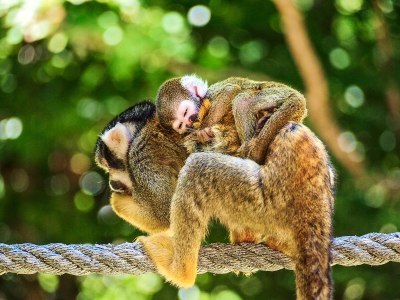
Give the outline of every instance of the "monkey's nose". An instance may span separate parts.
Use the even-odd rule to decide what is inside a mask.
[[[198,115],[197,114],[193,114],[189,117],[189,121],[194,122],[198,121]]]

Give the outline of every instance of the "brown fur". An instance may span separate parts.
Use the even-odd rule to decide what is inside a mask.
[[[322,143],[303,125],[290,123],[282,128],[270,145],[267,136],[272,133],[267,125],[274,113],[256,136],[250,139],[243,157],[264,151],[264,143],[269,144],[260,165],[251,160],[217,153],[194,153],[185,161],[187,155],[179,145],[181,137],[160,126],[156,117],[150,118],[145,127],[135,134],[129,150],[128,168],[134,192],[130,200],[121,196],[113,196],[112,204],[117,214],[136,226],[153,234],[139,239],[162,275],[178,286],[191,286],[196,278],[198,251],[210,218],[216,217],[229,229],[233,242],[248,241],[255,242],[262,241],[291,256],[295,264],[297,298],[302,299],[331,299],[330,258],[329,253],[333,204],[332,170]],[[238,151],[238,143],[214,145],[222,151]],[[230,134],[236,134],[236,126],[220,130],[222,142]],[[221,116],[232,118],[230,112]],[[231,125],[232,120],[221,120]],[[224,95],[222,87],[220,96]]]
[[[301,122],[306,114],[304,97],[296,91],[282,84],[271,82],[255,82],[238,78],[231,78],[210,87],[208,95],[212,101],[211,107],[201,127],[211,126],[214,137],[210,143],[200,145],[195,132],[186,138],[185,145],[189,153],[198,151],[217,152],[243,157],[249,157],[260,163],[261,167],[248,160],[236,160],[224,155],[201,153],[190,156],[180,175],[176,192],[172,201],[170,232],[140,239],[161,273],[170,281],[180,286],[189,286],[194,283],[197,266],[198,251],[210,218],[216,217],[229,229],[231,242],[259,242],[263,240],[275,249],[282,251],[293,258],[295,265],[297,293],[298,299],[331,299],[330,258],[331,221],[333,206],[333,190],[330,179],[332,175],[324,146],[306,127],[289,121]],[[245,108],[257,106],[263,104],[242,118],[237,117]],[[267,120],[260,131],[256,126],[261,114]],[[210,187],[208,182],[219,182]],[[189,194],[180,192],[191,190]]]
[[[263,236],[265,241],[292,257],[295,265],[297,293],[297,299],[331,299],[330,259],[331,219],[333,209],[333,191],[330,178],[332,174],[324,146],[309,129],[302,125],[290,122],[279,133],[271,145],[264,164],[260,166],[253,161],[215,153],[195,153],[189,157],[179,175],[177,188],[172,200],[170,232],[139,238],[146,250],[162,275],[168,280],[180,286],[191,286],[195,281],[199,247],[210,218],[217,218],[234,234],[241,233],[238,239],[253,240]],[[265,130],[261,130],[259,137],[263,136]]]
[[[270,81],[261,82],[237,77],[232,77],[211,86],[206,94],[211,100],[211,107],[201,123],[200,128],[210,127],[214,137],[209,143],[199,143],[197,131],[185,137],[184,144],[190,154],[199,151],[209,151],[223,153],[241,157],[250,157],[258,163],[262,163],[269,145],[281,128],[289,122],[302,122],[307,113],[305,99],[300,93],[284,84]],[[262,142],[256,139],[259,146],[249,144],[253,136],[259,132],[257,125],[262,118],[266,123],[259,126],[269,129],[264,133]],[[248,152],[251,147],[252,151]]]

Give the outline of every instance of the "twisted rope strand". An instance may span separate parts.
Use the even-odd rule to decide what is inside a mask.
[[[156,269],[144,252],[140,243],[107,244],[101,245],[76,244],[68,245],[55,243],[46,245],[22,244],[9,245],[0,243],[0,275],[9,272],[20,274],[31,274],[39,272],[44,273],[59,274],[86,275],[92,273],[109,274],[133,274],[137,275],[149,272],[156,272]],[[219,274],[233,271],[248,272],[254,272],[258,270],[275,271],[284,268],[289,269],[293,268],[290,258],[261,244],[243,244],[239,245],[215,243],[202,247],[200,252],[198,273],[210,272]],[[377,265],[384,264],[391,261],[400,263],[400,232],[388,234],[372,233],[361,236],[346,236],[335,238],[332,244],[333,265],[353,266],[362,264]]]

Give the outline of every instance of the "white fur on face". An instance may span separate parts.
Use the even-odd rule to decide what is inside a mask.
[[[132,134],[124,124],[117,123],[113,128],[105,132],[101,137],[103,141],[116,155],[119,159],[124,159],[128,150],[129,144],[132,138]]]
[[[131,193],[133,189],[132,183],[128,173],[127,171],[117,170],[110,170],[109,175],[109,181],[118,181],[125,185],[128,189],[128,191],[124,191],[130,193]]]
[[[199,100],[205,97],[208,87],[207,81],[202,80],[202,79],[194,74],[190,75],[186,75],[181,78],[181,83],[183,87],[189,91],[192,96],[193,97]]]
[[[172,127],[177,133],[182,134],[186,132],[188,127],[192,126],[192,122],[189,118],[193,115],[198,113],[198,108],[193,101],[189,100],[184,100],[180,102],[178,107],[175,113],[175,115],[174,119],[172,123]]]

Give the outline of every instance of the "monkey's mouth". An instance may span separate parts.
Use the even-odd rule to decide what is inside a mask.
[[[198,113],[194,113],[196,114],[191,114],[193,115],[189,116],[189,121],[191,121],[193,123],[198,121]]]

